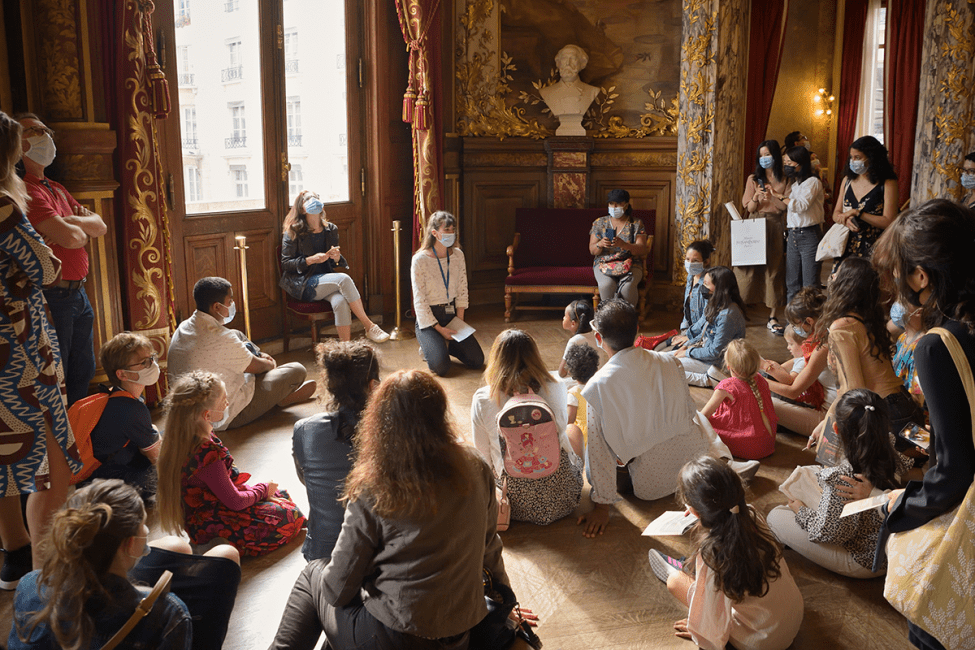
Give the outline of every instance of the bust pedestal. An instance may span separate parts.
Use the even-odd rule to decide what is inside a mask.
[[[544,140],[548,161],[548,206],[556,208],[586,208],[589,193],[591,153],[594,145],[592,138],[585,136],[557,136]]]

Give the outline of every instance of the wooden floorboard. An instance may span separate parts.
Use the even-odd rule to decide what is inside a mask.
[[[689,553],[688,538],[649,538],[639,535],[646,524],[663,511],[676,508],[672,497],[646,503],[631,496],[614,510],[607,532],[593,541],[583,537],[572,516],[545,528],[515,521],[503,535],[507,571],[520,602],[541,616],[538,630],[547,650],[688,648],[692,645],[673,636],[672,623],[686,614],[651,572],[646,559],[650,547],[678,556]],[[805,599],[805,618],[794,649],[847,648],[860,650],[909,648],[904,620],[883,600],[883,580],[861,581],[835,576],[788,550],[784,554]],[[272,638],[292,584],[304,564],[299,540],[267,557],[243,560],[243,577],[225,649],[234,650],[266,649]],[[261,481],[274,480],[290,491],[293,498],[306,510],[308,500],[295,473],[291,455],[291,434],[293,423],[322,409],[318,403],[311,402],[275,412],[258,422],[223,436],[240,468]],[[764,513],[786,501],[777,488],[797,464],[813,464],[813,456],[800,450],[805,441],[779,433],[776,454],[765,460],[748,490],[749,501]],[[569,334],[561,331],[559,314],[532,312],[511,323],[535,336],[548,367],[556,368]],[[443,381],[451,400],[451,412],[459,433],[470,441],[469,408],[472,394],[481,385],[481,373],[457,367]],[[782,339],[765,330],[766,310],[752,309],[746,337],[767,357],[782,361],[789,357]],[[501,306],[471,309],[468,317],[487,353],[493,338],[506,327]],[[408,367],[424,367],[417,354],[416,340],[383,343],[382,373]],[[658,310],[644,323],[640,333],[653,335],[675,326],[677,315]],[[13,595],[0,591],[0,638],[7,639]],[[301,361],[313,372],[313,354],[308,348],[277,357],[281,361]],[[691,389],[696,401],[703,406],[710,391]],[[578,511],[591,507],[586,496]],[[293,347],[309,343],[296,338]],[[274,352],[274,344],[261,346]],[[153,536],[162,534],[155,526]]]

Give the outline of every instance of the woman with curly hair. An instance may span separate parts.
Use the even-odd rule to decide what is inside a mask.
[[[238,471],[230,453],[213,431],[213,423],[221,421],[229,404],[223,382],[213,373],[195,371],[178,378],[166,399],[166,432],[158,463],[158,500],[162,528],[177,533],[186,530],[193,544],[205,544],[218,537],[228,540],[243,555],[257,556],[271,552],[295,539],[301,532],[306,519],[285,491],[279,491],[275,482],[246,484],[251,475]]]
[[[351,469],[353,445],[357,425],[369,395],[379,385],[379,361],[375,349],[364,341],[344,342],[329,341],[318,345],[316,352],[324,383],[331,397],[326,406],[327,411],[301,420],[294,425],[293,438],[293,455],[298,476],[306,488],[310,506],[308,530],[302,549],[306,561],[330,557],[341,528],[345,510],[339,502],[345,479]]]
[[[365,647],[381,649],[467,649],[470,630],[487,615],[481,568],[489,569],[495,583],[508,585],[496,526],[498,510],[492,472],[475,450],[463,444],[448,419],[449,408],[445,391],[429,373],[406,369],[387,377],[371,395],[355,438],[356,459],[342,496],[348,510],[330,561],[320,559],[310,562],[299,576],[287,604],[271,649],[313,650],[324,630],[328,646],[336,650]]]

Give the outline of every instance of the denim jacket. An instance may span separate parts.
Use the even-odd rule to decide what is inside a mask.
[[[339,238],[337,225],[328,222],[325,226],[325,246],[321,251],[316,247],[311,236],[307,234],[300,236],[295,240],[287,233],[283,234],[281,253],[281,278],[279,284],[287,293],[296,299],[303,300],[303,293],[308,280],[314,276],[333,272],[336,267],[348,268],[347,260],[342,256],[337,264],[331,260],[310,266],[305,262],[305,258],[320,252],[327,252],[331,247],[339,245]]]
[[[683,319],[679,328],[682,333],[686,331],[702,317],[708,300],[702,295],[703,277],[695,286],[693,283],[693,276],[688,274],[685,287],[683,307]]]
[[[690,348],[687,353],[688,357],[707,363],[721,365],[726,347],[732,340],[745,337],[746,330],[745,319],[738,305],[734,304],[718,313],[713,322],[708,323],[704,315],[692,328],[699,333],[688,340],[686,345],[690,346],[703,340],[703,344],[699,347]]]

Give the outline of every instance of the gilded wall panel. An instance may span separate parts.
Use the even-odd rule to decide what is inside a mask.
[[[31,8],[39,77],[37,86],[42,94],[43,112],[49,122],[67,121],[84,121],[82,64],[80,59],[78,8],[78,0],[35,0]]]

